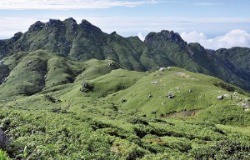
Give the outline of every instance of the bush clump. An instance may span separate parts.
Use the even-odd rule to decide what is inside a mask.
[[[81,91],[84,92],[89,92],[94,90],[94,86],[91,84],[84,82],[82,85]]]
[[[5,152],[1,150],[0,151],[0,160],[9,160],[9,158],[6,152]]]

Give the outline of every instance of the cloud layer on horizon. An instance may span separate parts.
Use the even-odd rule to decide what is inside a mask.
[[[28,10],[30,9],[35,10],[33,9],[40,10],[50,9],[55,10],[62,10],[83,9],[98,9],[103,8],[122,7],[134,7],[146,4],[151,4],[158,3],[154,0],[141,0],[137,1],[127,0],[123,1],[119,0],[59,0],[61,1],[55,0],[7,0],[3,0],[5,1],[0,1],[0,9],[7,10]]]
[[[129,36],[133,36],[137,35],[143,41],[145,37],[150,31],[158,32],[165,28],[166,29],[181,33],[183,39],[188,42],[197,42],[206,48],[210,49],[229,48],[237,46],[242,47],[250,47],[250,33],[243,29],[237,29],[233,30],[229,29],[230,32],[220,36],[212,36],[215,38],[209,38],[203,33],[206,29],[193,31],[187,28],[179,28],[183,26],[182,19],[172,19],[164,18],[153,21],[149,19],[137,17],[131,18],[109,17],[85,17],[93,24],[100,27],[104,32],[109,33],[115,31],[119,34],[126,37]],[[0,39],[11,38],[15,33],[19,31],[24,32],[34,23],[39,20],[47,23],[48,19],[45,15],[45,17],[9,17],[0,17],[0,23],[5,25],[0,25]],[[85,18],[79,17],[74,18],[79,22]],[[62,17],[56,16],[56,18],[63,20],[69,17]],[[165,27],[162,27],[161,24],[164,24]],[[194,24],[199,24],[199,21]],[[219,33],[215,35],[220,35]],[[246,21],[249,19],[243,20]],[[208,34],[207,32],[204,33]]]
[[[250,49],[250,34],[244,30],[236,29],[229,32],[224,35],[219,36],[210,39],[206,37],[207,36],[203,33],[198,32],[194,31],[190,32],[183,32],[180,34],[182,38],[186,41],[190,43],[193,42],[197,42],[201,44],[203,46],[208,49],[215,49],[223,48],[240,47],[249,47]]]

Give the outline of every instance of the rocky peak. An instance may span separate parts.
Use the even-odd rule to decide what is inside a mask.
[[[30,26],[29,31],[37,31],[41,29],[46,25],[40,21],[35,22],[33,25]]]
[[[55,19],[50,19],[48,23],[45,24],[48,26],[54,26],[55,27],[56,26],[63,25],[63,22],[59,20]]]
[[[28,31],[29,32],[33,32],[43,30],[41,29],[49,30],[53,28],[60,29],[62,27],[64,27],[64,23],[62,21],[54,19],[50,19],[49,22],[45,23],[44,23],[40,21],[35,22],[33,25],[31,25]]]
[[[93,25],[89,22],[86,20],[82,20],[81,24],[80,22],[80,27],[84,29],[85,31],[90,33],[91,32],[102,32],[101,29]]]
[[[153,44],[155,42],[173,42],[178,44],[182,46],[186,46],[187,43],[183,40],[179,34],[172,31],[162,30],[164,31],[162,31],[158,33],[152,32],[147,35],[145,39],[145,43],[149,44]]]
[[[205,48],[198,43],[190,43],[187,45],[187,49],[190,55],[193,57],[197,55],[199,55],[204,56],[207,52]]]
[[[20,39],[23,34],[22,32],[18,32],[13,35],[15,36],[10,39],[12,40],[10,41],[15,42]]]
[[[110,36],[116,38],[123,38],[123,37],[116,33],[118,32],[115,31],[111,33]]]
[[[117,35],[117,32],[115,31],[110,34],[111,35]]]
[[[69,30],[71,34],[74,34],[72,33],[77,34],[77,31],[78,25],[75,19],[71,18],[69,18],[65,20],[64,23]]]
[[[50,19],[49,22],[46,23],[44,27],[45,30],[56,29],[62,29],[60,28],[65,27],[64,23],[62,21],[54,19]]]
[[[65,18],[64,22],[70,24],[77,24],[76,20],[71,17],[66,19]]]
[[[72,18],[69,18],[63,21],[65,25],[69,26],[71,28],[79,26],[78,25],[76,20]]]
[[[201,53],[205,53],[206,51],[206,49],[198,43],[189,43],[188,45],[188,49],[189,48],[196,50]]]

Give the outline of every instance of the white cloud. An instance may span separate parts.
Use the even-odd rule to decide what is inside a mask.
[[[196,6],[212,6],[219,5],[217,3],[203,2],[198,2],[200,3],[195,3]]]
[[[193,32],[183,32],[181,33],[181,37],[185,40],[189,42],[202,42],[202,43],[207,40],[206,36],[202,33],[199,33],[195,31],[191,31]]]
[[[211,49],[227,48],[236,47],[250,47],[250,34],[244,30],[236,29],[229,32],[224,35],[215,37],[216,38],[209,39],[206,37],[204,33],[200,33],[195,31],[191,32],[185,32],[181,33],[181,36],[185,41],[190,42],[197,42],[199,43],[206,48]]]
[[[60,10],[81,9],[95,9],[102,8],[123,7],[134,7],[146,4],[149,4],[158,3],[154,0],[141,0],[137,1],[127,0],[124,1],[120,0],[59,0],[9,0],[1,0],[0,3],[0,9],[13,10],[18,10],[39,9],[47,9]]]
[[[142,36],[144,35],[140,32],[139,31],[138,36],[141,41],[144,41],[145,40],[145,36]]]
[[[31,25],[35,22],[37,21],[37,20],[30,18],[20,17],[16,18],[12,17],[0,17],[0,24],[3,24],[1,25],[0,26],[0,39],[10,38],[11,37],[16,33],[20,31],[23,32],[25,32],[29,27]]]

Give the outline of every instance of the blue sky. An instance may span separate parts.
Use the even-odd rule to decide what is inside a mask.
[[[160,0],[42,0],[0,0],[0,39],[9,38],[15,33],[19,31],[25,32],[29,26],[38,20],[45,22],[51,18],[60,19],[62,20],[69,17],[74,17],[79,23],[82,19],[86,19],[99,27],[105,32],[110,33],[114,31],[123,36],[132,36],[139,35],[142,40],[150,31],[173,30],[179,33],[186,41],[191,42],[197,41],[206,47],[215,49],[223,47],[242,46],[250,47],[250,0]]]

